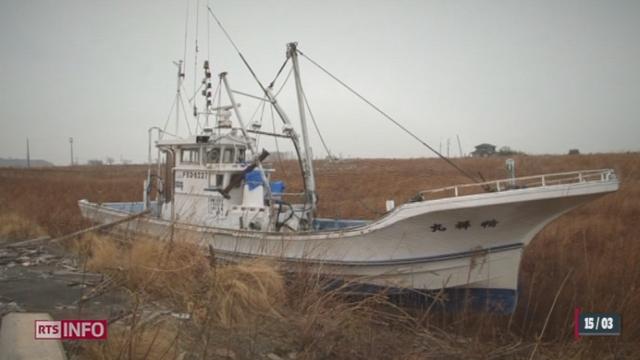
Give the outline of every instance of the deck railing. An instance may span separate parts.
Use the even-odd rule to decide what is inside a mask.
[[[612,169],[602,169],[598,170],[591,170],[567,172],[522,177],[489,181],[478,183],[465,184],[421,191],[417,194],[420,200],[432,200],[442,198],[455,197],[490,192],[499,192],[511,190],[538,187],[542,187],[555,185],[591,182],[605,182],[617,179],[615,173]]]

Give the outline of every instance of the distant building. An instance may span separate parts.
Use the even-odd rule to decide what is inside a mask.
[[[475,146],[475,151],[471,152],[472,156],[477,157],[484,157],[491,156],[496,154],[496,146],[491,144],[485,143]]]
[[[87,161],[87,165],[92,166],[102,166],[104,164],[102,160],[92,159]]]
[[[568,154],[571,155],[579,155],[580,153],[579,149],[570,149]]]
[[[26,159],[1,158],[0,159],[0,167],[27,167],[28,164]],[[30,159],[30,163],[31,167],[50,167],[55,165],[45,160],[34,159]]]

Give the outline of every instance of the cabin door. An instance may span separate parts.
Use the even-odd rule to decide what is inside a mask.
[[[175,182],[174,175],[175,159],[174,152],[170,150],[171,151],[162,151],[165,156],[164,169],[164,176],[163,174],[164,181],[164,201],[169,202],[173,201],[174,195],[174,187]]]

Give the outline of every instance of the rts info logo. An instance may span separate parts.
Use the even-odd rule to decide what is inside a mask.
[[[107,320],[63,320],[57,321],[35,320],[35,339],[79,340],[107,340]]]

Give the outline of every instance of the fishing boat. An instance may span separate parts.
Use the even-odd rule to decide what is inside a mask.
[[[387,213],[372,221],[317,217],[316,183],[299,62],[302,53],[295,43],[288,43],[285,64],[290,63],[294,75],[301,136],[274,94],[273,85],[265,86],[260,83],[242,55],[238,52],[258,83],[263,95],[255,96],[232,89],[227,73],[219,73],[219,87],[213,92],[211,68],[208,61],[204,61],[202,87],[204,111],[194,110],[194,116],[207,118],[198,133],[184,137],[168,137],[164,128],[149,128],[149,167],[143,188],[143,201],[97,203],[80,199],[79,206],[83,216],[97,223],[113,223],[141,213],[135,222],[134,231],[160,236],[174,230],[191,234],[196,241],[221,260],[233,262],[259,258],[272,259],[287,269],[296,269],[300,263],[306,271],[315,271],[359,292],[384,291],[391,293],[450,293],[450,301],[462,292],[476,304],[483,304],[487,309],[509,313],[516,308],[519,268],[524,249],[547,224],[577,206],[617,190],[620,183],[612,169],[588,170],[521,177],[509,176],[501,180],[481,181],[422,191],[404,204],[387,203]],[[273,179],[275,170],[267,165],[268,152],[257,148],[257,136],[271,136],[285,139],[294,145],[305,189],[298,193],[288,193],[285,183]],[[254,124],[246,124],[234,95],[250,96],[271,106],[282,122],[282,131],[267,132]],[[228,95],[228,104],[213,104],[223,91]],[[180,61],[178,67],[178,95],[184,75]],[[121,229],[132,229],[132,223],[118,224]],[[157,151],[157,163],[152,163],[152,151]]]

